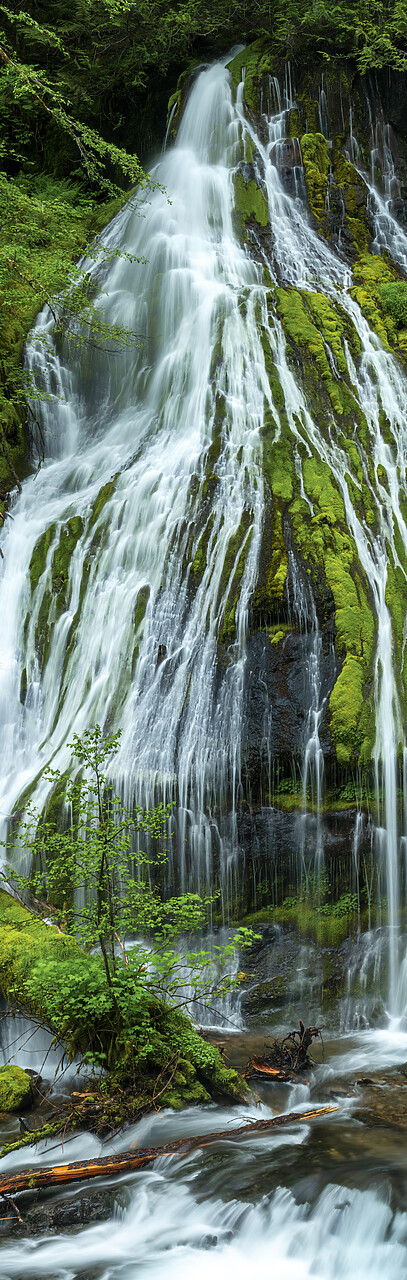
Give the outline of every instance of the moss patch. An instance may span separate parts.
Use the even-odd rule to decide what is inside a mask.
[[[239,171],[234,176],[235,219],[237,224],[237,231],[240,236],[244,233],[246,225],[253,218],[260,227],[267,227],[269,220],[269,212],[267,203],[262,191],[255,180],[251,177],[246,183],[243,173]]]
[[[328,466],[316,455],[303,461],[303,478],[305,490],[313,504],[313,516],[304,500],[296,498],[288,509],[296,545],[313,576],[315,596],[321,600],[321,578],[327,589],[327,609],[331,599],[335,617],[336,633],[335,648],[344,659],[341,672],[332,692],[330,702],[331,728],[338,759],[344,765],[363,751],[364,762],[372,751],[370,716],[372,711],[372,668],[375,633],[375,624],[367,581],[357,558],[356,547],[347,527],[343,500]]]
[[[30,1105],[32,1098],[32,1093],[31,1078],[20,1066],[6,1065],[0,1068],[0,1112],[13,1112],[21,1110]]]
[[[252,111],[257,113],[260,109],[260,102],[262,82],[273,71],[273,56],[269,41],[260,39],[245,47],[227,66],[231,73],[233,86],[235,90],[241,81],[243,68],[245,68],[244,85],[243,95],[245,104]]]
[[[308,200],[311,210],[319,225],[324,220],[326,209],[327,183],[330,166],[330,158],[328,144],[324,136],[320,133],[310,133],[303,134],[300,141]]]

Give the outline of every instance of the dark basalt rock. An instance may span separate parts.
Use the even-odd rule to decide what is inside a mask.
[[[254,796],[259,794],[259,781],[256,777],[262,754],[262,744],[267,735],[268,750],[273,758],[286,759],[289,774],[292,770],[292,758],[302,761],[306,738],[308,714],[311,703],[309,664],[313,641],[313,634],[289,631],[276,643],[271,643],[266,630],[252,634],[249,638],[245,674],[245,710],[242,749]],[[321,741],[328,752],[330,745],[327,711],[329,697],[340,669],[340,663],[331,644],[323,644],[320,659],[321,695],[325,705],[320,730]]]
[[[31,1192],[20,1197],[20,1211],[23,1222],[19,1222],[10,1204],[10,1217],[0,1221],[0,1236],[34,1236],[42,1234],[55,1235],[61,1231],[72,1234],[84,1226],[105,1221],[113,1217],[118,1198],[114,1191],[98,1191],[91,1193],[83,1191],[72,1197],[32,1204],[33,1197]],[[24,1202],[30,1202],[28,1209]],[[37,1192],[34,1199],[39,1198]]]

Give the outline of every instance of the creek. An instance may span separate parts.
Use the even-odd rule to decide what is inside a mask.
[[[177,1137],[235,1127],[255,1114],[257,1118],[328,1101],[338,1103],[338,1113],[276,1133],[250,1137],[238,1144],[223,1140],[182,1160],[160,1158],[152,1170],[113,1180],[101,1179],[74,1192],[49,1193],[33,1206],[29,1196],[20,1205],[23,1223],[13,1230],[18,1239],[3,1238],[0,1254],[1,1278],[49,1276],[53,1280],[133,1280],[136,1276],[154,1279],[206,1275],[208,1266],[215,1277],[248,1277],[259,1269],[268,1276],[277,1269],[284,1280],[313,1276],[334,1280],[342,1276],[363,1280],[407,1275],[407,1168],[405,1138],[405,1076],[397,1076],[396,1066],[407,1057],[407,1035],[382,1031],[325,1043],[325,1064],[318,1046],[313,1056],[318,1062],[309,1085],[259,1087],[263,1099],[249,1106],[225,1110],[217,1106],[149,1117],[104,1145],[87,1133],[66,1141],[62,1152],[51,1140],[46,1149],[18,1153],[18,1167],[78,1160],[136,1146],[162,1143]],[[263,1043],[258,1032],[227,1046],[233,1062],[242,1064]],[[3,1158],[1,1172],[16,1166],[16,1154]]]

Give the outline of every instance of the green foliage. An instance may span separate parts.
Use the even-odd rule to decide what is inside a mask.
[[[407,329],[407,283],[403,281],[394,282],[379,286],[378,293],[384,310],[394,321],[397,329]]]
[[[13,848],[32,856],[32,870],[25,878],[10,870],[10,878],[45,917],[51,916],[58,929],[45,928],[38,919],[31,923],[20,948],[17,983],[15,979],[15,959],[12,964],[13,978],[2,981],[7,992],[46,1017],[61,1040],[68,1040],[71,1053],[79,1052],[89,1061],[123,1066],[136,1050],[138,1063],[161,1062],[168,1048],[168,1027],[162,1031],[159,1022],[195,1000],[205,1002],[227,993],[242,976],[232,977],[228,968],[237,947],[251,945],[251,931],[241,928],[226,945],[195,949],[185,938],[205,925],[210,899],[188,894],[164,900],[153,884],[155,870],[165,859],[163,831],[171,806],[145,811],[136,806],[131,815],[124,809],[103,769],[118,749],[119,733],[104,738],[99,725],[71,743],[77,773],[66,785],[65,804],[72,821],[62,830],[55,819],[29,808],[13,842]],[[133,846],[141,834],[158,843],[155,853],[147,854]],[[61,798],[62,778],[57,771],[48,770],[48,777]],[[4,928],[2,961],[6,974],[8,935]],[[181,1030],[187,1035],[188,1022],[182,1021]]]
[[[269,908],[269,919],[283,923],[290,924],[306,935],[315,937],[319,943],[337,944],[357,925],[360,908],[357,893],[350,891],[345,892],[335,899],[327,871],[308,872],[300,892],[285,896],[280,907]]]

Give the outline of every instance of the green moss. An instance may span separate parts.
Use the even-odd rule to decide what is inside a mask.
[[[266,629],[271,645],[274,646],[278,645],[287,635],[292,633],[293,628],[291,624],[283,624],[279,623],[272,626],[266,628]]]
[[[83,532],[83,522],[80,516],[74,516],[61,526],[60,532],[59,543],[54,553],[52,564],[52,589],[54,593],[60,596],[60,611],[66,599],[66,591],[72,554]]]
[[[48,655],[50,631],[50,620],[51,610],[54,612],[53,608],[54,602],[51,590],[48,589],[44,591],[37,617],[35,631],[35,647],[40,667],[41,668],[45,665]]]
[[[24,381],[21,366],[24,343],[37,315],[47,298],[51,298],[64,287],[73,262],[77,261],[86,245],[106,224],[123,202],[119,200],[102,205],[93,204],[74,183],[44,177],[40,193],[41,179],[37,176],[32,178],[32,190],[30,194],[30,179],[20,174],[17,179],[8,178],[4,173],[0,175],[0,200],[2,211],[0,231],[0,420],[13,466],[20,480],[32,469],[28,459],[29,427]],[[15,480],[0,445],[0,501],[15,487]]]
[[[370,326],[376,333],[385,347],[393,347],[399,354],[403,355],[397,332],[397,314],[402,317],[404,291],[402,281],[395,282],[395,271],[384,258],[364,252],[356,263],[353,272],[354,283],[350,293],[358,303]]]
[[[302,132],[301,121],[299,110],[295,108],[290,110],[289,117],[289,121],[288,130],[290,138],[299,138]]]
[[[313,504],[313,516],[304,500],[297,498],[290,504],[289,511],[295,542],[312,575],[321,608],[324,597],[321,593],[321,582],[325,583],[326,607],[334,610],[336,631],[335,645],[337,653],[344,656],[343,666],[330,698],[331,731],[339,762],[345,764],[357,756],[363,747],[365,757],[371,737],[370,716],[372,705],[372,668],[375,634],[375,623],[367,583],[357,557],[356,547],[347,527],[343,501],[328,466],[316,455],[303,461],[303,478],[305,490]],[[352,706],[351,720],[347,718],[350,702]]]
[[[407,587],[406,574],[399,565],[394,565],[391,561],[388,565],[385,598],[392,620],[397,662],[395,670],[400,671],[403,678],[403,692],[405,693],[407,686],[407,674],[404,651],[404,647],[407,631]]]
[[[215,515],[212,511],[204,527],[199,533],[192,562],[190,564],[190,573],[193,580],[196,585],[201,581],[207,564],[208,547],[214,525]]]
[[[327,183],[330,166],[330,158],[328,144],[324,136],[320,133],[310,133],[303,134],[300,141],[308,200],[312,212],[319,224],[324,220],[326,209]]]
[[[353,476],[356,476],[357,480],[362,484],[364,479],[364,474],[360,455],[355,441],[343,437],[342,446],[346,451],[351,463]]]
[[[363,704],[363,692],[364,676],[362,664],[358,658],[348,654],[345,659],[342,670],[336,682],[330,698],[331,730],[335,742],[337,758],[339,763],[345,765],[349,764],[360,747],[360,738],[359,727]]]
[[[139,589],[137,596],[134,612],[133,624],[135,633],[137,634],[144,620],[145,615],[150,595],[150,588],[148,583]]]
[[[313,503],[317,504],[320,510],[327,518],[331,518],[332,522],[341,521],[345,524],[345,512],[343,500],[329,467],[322,459],[315,456],[305,458],[303,464],[303,477],[305,490]]]
[[[96,524],[105,505],[108,502],[114,491],[118,477],[116,475],[112,480],[108,481],[100,490],[94,503],[91,512],[89,520],[89,528],[92,528]]]
[[[29,1105],[32,1100],[32,1090],[31,1079],[21,1067],[12,1065],[7,1065],[0,1068],[0,1112],[13,1112],[18,1111]]]
[[[263,455],[263,471],[272,492],[275,497],[285,502],[290,501],[293,496],[293,486],[294,474],[292,437],[287,433],[278,430],[274,419],[267,405],[262,429]]]
[[[143,624],[150,596],[150,586],[146,584],[139,589],[136,600],[133,618],[133,626],[135,638],[132,660],[132,675],[134,676],[135,671],[144,629]]]
[[[302,293],[292,287],[285,289],[279,287],[276,291],[276,303],[286,335],[300,352],[303,358],[304,353],[310,368],[311,378],[319,392],[318,382],[322,381],[333,410],[340,418],[353,404],[353,399],[344,383],[340,383],[333,375],[332,369],[326,353],[323,337],[319,327],[314,323],[311,312],[312,307],[320,325],[325,327],[326,340],[331,345],[335,358],[340,351],[340,364],[343,375],[347,369],[341,342],[344,325],[339,313],[322,295]]]
[[[31,590],[33,594],[44,571],[49,550],[52,541],[55,534],[56,525],[52,523],[45,531],[36,543],[31,557],[29,569]]]
[[[388,332],[379,311],[374,299],[369,291],[362,286],[357,285],[352,287],[351,292],[351,296],[355,299],[368,322],[370,326],[380,339],[384,347],[389,348]]]
[[[282,602],[287,574],[288,564],[288,557],[283,534],[283,512],[284,504],[276,499],[273,504],[272,538],[271,553],[267,569],[265,587],[268,606],[273,608],[275,603]]]
[[[368,251],[372,238],[369,219],[368,206],[368,189],[363,179],[354,166],[345,156],[343,152],[343,139],[335,139],[333,159],[333,172],[335,183],[341,189],[344,215],[344,228],[352,241],[354,250],[357,255]]]
[[[245,68],[244,87],[244,101],[251,111],[258,112],[260,108],[260,96],[262,79],[272,73],[273,66],[272,52],[268,40],[260,39],[245,47],[228,65],[228,69],[231,73],[233,85],[235,90],[241,81],[243,68]]]
[[[269,220],[269,212],[267,203],[262,191],[254,179],[250,179],[246,184],[243,174],[238,171],[234,176],[234,189],[235,209],[243,231],[246,223],[253,218],[261,227],[267,227]]]
[[[346,213],[352,216],[359,215],[366,210],[368,194],[368,190],[364,181],[351,162],[345,156],[340,146],[335,150],[334,173],[335,180],[341,189]]]

